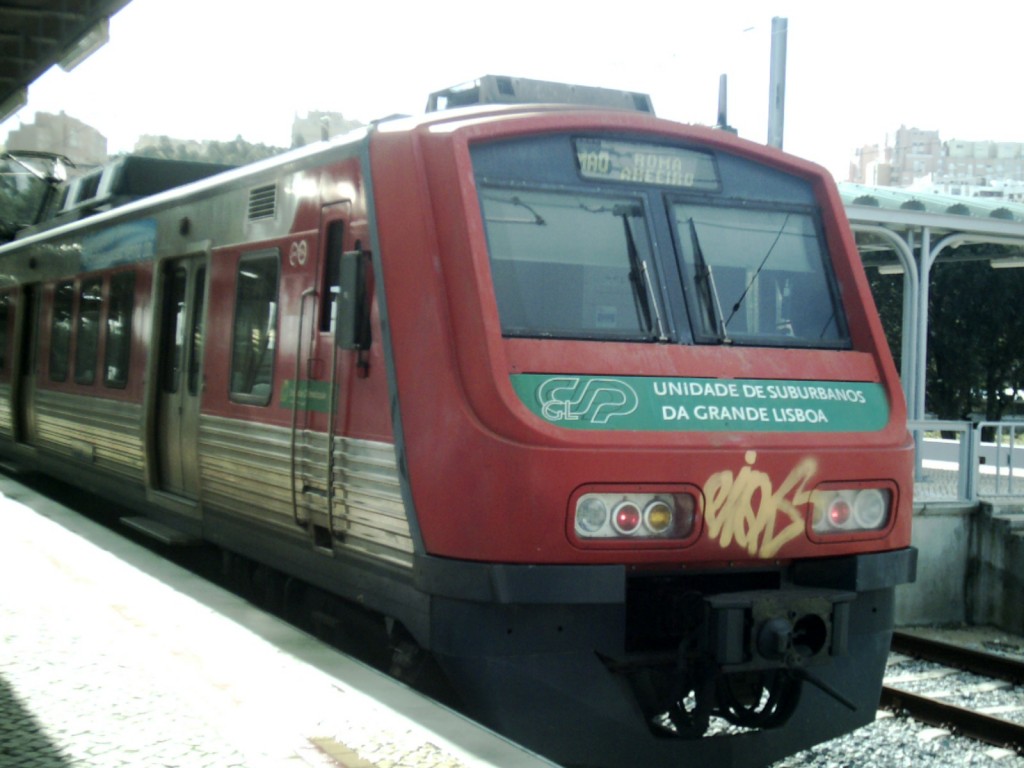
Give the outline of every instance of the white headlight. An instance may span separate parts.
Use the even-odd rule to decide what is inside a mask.
[[[887,493],[877,489],[864,489],[858,493],[854,502],[854,519],[858,528],[866,530],[875,530],[881,528],[886,520],[888,509]]]
[[[607,505],[596,495],[589,495],[582,498],[577,505],[575,525],[577,532],[584,535],[597,533],[606,524],[608,517]]]
[[[882,530],[889,520],[892,493],[888,489],[872,488],[857,489],[833,489],[816,491],[813,528],[817,534],[832,534],[853,533]]]

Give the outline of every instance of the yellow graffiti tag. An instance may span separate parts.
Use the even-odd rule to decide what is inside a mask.
[[[805,526],[804,518],[799,509],[811,500],[812,492],[806,488],[818,470],[816,459],[807,458],[796,465],[778,488],[773,490],[770,475],[754,468],[757,457],[756,451],[747,451],[744,465],[735,476],[731,470],[724,470],[711,475],[703,486],[706,503],[705,516],[710,538],[717,541],[723,549],[729,547],[734,541],[751,555],[763,558],[773,558],[785,544],[801,534]]]

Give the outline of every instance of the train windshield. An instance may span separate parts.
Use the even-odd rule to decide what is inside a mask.
[[[642,206],[637,199],[558,192],[488,189],[481,195],[499,311],[505,335],[641,340],[665,337],[651,278],[651,250]]]
[[[703,150],[619,138],[543,136],[477,146],[472,151],[497,305],[504,336],[669,343],[825,348],[850,348],[849,333],[824,238],[817,201],[808,181],[745,158]]]
[[[673,224],[684,268],[684,278],[691,289],[692,300],[688,303],[695,336],[699,341],[800,343],[813,346],[834,344],[843,340],[836,304],[829,283],[820,243],[813,219],[808,214],[782,210],[755,210],[730,207],[676,203],[671,206]]]

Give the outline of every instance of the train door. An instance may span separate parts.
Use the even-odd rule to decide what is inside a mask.
[[[310,254],[310,267],[316,276],[317,290],[303,295],[299,350],[295,370],[295,391],[298,395],[293,402],[293,443],[292,478],[297,519],[308,518],[315,543],[329,550],[331,538],[336,537],[334,498],[334,435],[346,412],[348,378],[339,362],[333,336],[335,301],[339,288],[340,256],[344,249],[351,206],[349,202],[340,202],[323,207],[319,236],[320,247]]]
[[[202,389],[202,352],[204,332],[204,312],[207,267],[205,257],[188,257],[167,262],[162,266],[161,285],[161,311],[158,320],[158,347],[155,437],[157,484],[160,490],[190,499],[199,499],[198,440],[199,414]]]
[[[13,424],[15,441],[31,445],[34,439],[34,398],[36,379],[36,365],[39,318],[39,285],[22,285],[20,299],[17,306],[15,325],[16,349],[13,362],[15,367],[12,373],[12,406],[14,411]]]
[[[338,342],[338,325],[346,326],[346,319],[336,317],[339,296],[346,287],[352,294],[358,290],[353,283],[356,274],[346,274],[345,257],[354,255],[362,248],[359,239],[354,235],[350,226],[350,206],[346,203],[326,207],[323,212],[321,237],[323,242],[321,267],[323,288],[318,341],[322,356],[327,362],[326,369],[329,373],[333,397],[328,413],[328,433],[333,436],[350,433],[351,406],[350,401],[354,378],[365,375],[363,367],[365,361],[361,354],[357,355],[340,350]]]

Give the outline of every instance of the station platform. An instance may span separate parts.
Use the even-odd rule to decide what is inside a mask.
[[[0,475],[0,765],[4,768],[138,768],[296,768],[307,766],[355,768],[475,767],[536,768],[553,765],[227,592],[8,478]]]

